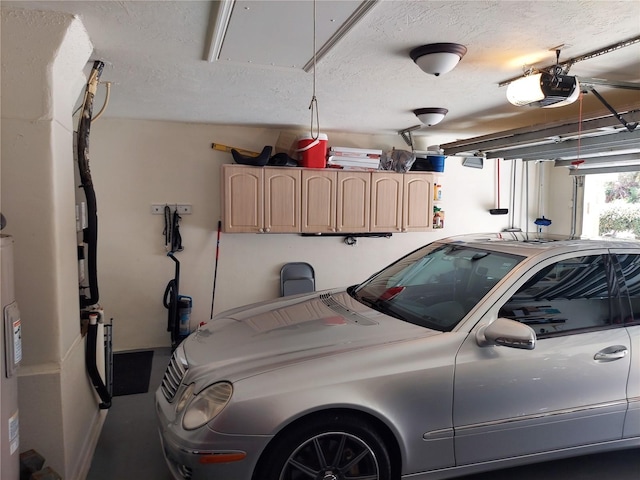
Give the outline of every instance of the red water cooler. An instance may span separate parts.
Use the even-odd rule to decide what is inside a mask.
[[[19,430],[18,407],[18,386],[17,371],[22,357],[21,340],[21,327],[20,314],[15,299],[13,265],[13,237],[6,235],[0,234],[0,264],[1,268],[0,301],[2,308],[3,321],[2,330],[2,340],[0,344],[1,369],[0,376],[0,454],[1,476],[2,480],[18,480],[20,476],[19,467]]]

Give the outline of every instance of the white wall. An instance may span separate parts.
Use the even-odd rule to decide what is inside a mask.
[[[82,84],[83,69],[92,51],[92,45],[82,23],[75,17],[65,14],[2,9],[2,211],[9,223],[3,232],[14,236],[16,299],[21,310],[23,359],[19,374],[20,451],[34,449],[44,456],[47,464],[68,480],[83,478],[88,469],[103,417],[98,409],[96,398],[84,369],[84,343],[80,329],[77,277],[72,122],[72,110]]]
[[[218,220],[220,216],[220,172],[222,163],[234,163],[231,154],[211,149],[212,142],[258,151],[265,145],[275,145],[280,137],[280,130],[107,118],[103,117],[93,124],[91,134],[91,170],[98,200],[99,232],[98,260],[101,303],[107,316],[114,319],[114,349],[124,350],[169,345],[170,337],[166,330],[167,312],[162,303],[165,286],[174,276],[174,262],[165,255],[162,215],[151,215],[151,204],[188,203],[193,205],[193,215],[183,215],[180,230],[185,250],[176,254],[181,266],[180,294],[193,297],[192,325],[210,318]],[[488,211],[496,205],[494,160],[487,160],[483,169],[463,168],[461,158],[447,158],[442,180],[446,218],[445,229],[433,232],[395,234],[390,238],[361,238],[355,247],[346,246],[340,237],[304,237],[297,235],[221,234],[214,313],[248,303],[274,298],[279,295],[279,271],[284,262],[307,261],[315,267],[318,290],[357,283],[400,256],[434,239],[463,233],[500,231],[512,223],[526,231],[525,200],[517,198],[515,216],[491,216]],[[327,132],[330,145],[381,148],[408,148],[399,136],[381,137]],[[538,216],[535,167],[530,165],[530,232],[536,231],[533,221]],[[502,162],[502,206],[509,207],[511,162]],[[518,194],[524,195],[522,162],[518,162]],[[561,219],[556,213],[545,212],[547,218]],[[551,174],[565,173],[546,166]],[[429,139],[423,143],[438,143],[438,139]]]
[[[510,221],[523,231],[535,234],[539,229],[544,233],[563,235],[568,235],[572,233],[571,226],[573,211],[573,177],[569,177],[569,170],[565,167],[554,167],[554,161],[531,161],[527,162],[507,160],[503,163],[508,164],[507,169],[516,164],[515,209],[510,206]],[[580,235],[580,230],[582,218],[582,189],[578,193],[578,205],[576,235]],[[534,223],[536,219],[542,217],[552,221],[550,226],[539,227]],[[513,177],[508,177],[508,185],[505,191],[509,200],[513,187]],[[527,190],[527,179],[529,186]],[[512,218],[512,209],[514,213]]]

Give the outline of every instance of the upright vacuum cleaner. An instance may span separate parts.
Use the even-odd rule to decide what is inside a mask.
[[[166,243],[171,246],[167,255],[175,262],[175,269],[174,278],[170,280],[166,287],[163,300],[164,307],[168,309],[168,314],[167,331],[169,331],[171,336],[171,344],[172,352],[190,333],[190,317],[192,305],[192,298],[188,296],[179,294],[180,268],[180,263],[174,253],[183,249],[179,232],[179,223],[180,217],[175,210],[172,218],[170,209],[167,205],[165,208],[165,217],[166,223],[165,227]]]

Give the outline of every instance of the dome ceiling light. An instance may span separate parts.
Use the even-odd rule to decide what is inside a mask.
[[[414,48],[410,53],[411,59],[425,72],[437,76],[449,72],[453,69],[467,52],[467,48],[462,45],[454,43],[434,43]]]
[[[448,112],[447,108],[420,108],[413,111],[413,112],[424,125],[431,126],[440,123]]]

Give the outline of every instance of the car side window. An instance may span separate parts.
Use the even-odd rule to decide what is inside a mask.
[[[620,304],[615,300],[620,298],[609,255],[592,255],[564,259],[533,273],[530,278],[508,301],[502,308],[499,315],[503,317],[513,319],[531,326],[539,337],[561,335],[611,326],[620,315]]]
[[[616,323],[621,323],[626,325],[633,324],[640,324],[640,255],[630,254],[616,254],[614,262],[620,281],[621,289],[623,296],[628,298],[623,304],[621,316],[613,321]]]

